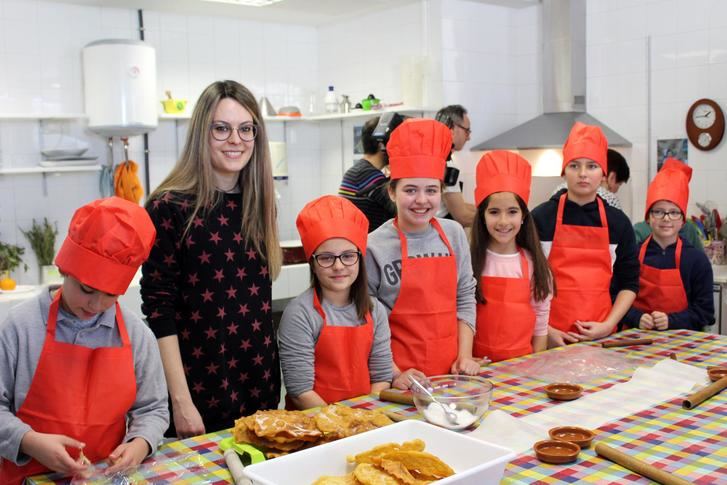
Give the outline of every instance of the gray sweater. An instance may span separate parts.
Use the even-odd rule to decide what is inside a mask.
[[[366,262],[369,291],[391,312],[399,295],[401,279],[401,244],[393,220],[389,220],[375,231],[369,234],[367,247]],[[469,247],[466,235],[461,225],[455,221],[437,218],[455,254],[457,269],[457,318],[467,323],[475,331],[476,304],[475,297],[476,280],[473,276]],[[449,255],[447,248],[435,229],[430,225],[424,232],[406,234],[409,258],[416,258]]]
[[[20,443],[22,438],[31,428],[14,415],[25,401],[43,347],[51,298],[46,288],[36,297],[23,302],[11,309],[5,321],[0,324],[0,456],[21,465],[27,464],[31,458],[20,452]],[[140,436],[149,443],[153,452],[157,448],[169,423],[166,382],[156,340],[147,326],[132,312],[122,311],[132,348],[136,380],[136,399],[127,416],[128,427],[124,442]],[[90,321],[82,321],[62,310],[59,311],[56,330],[56,340],[91,348],[121,346],[121,341],[115,322],[115,305]],[[102,407],[104,403],[92,403]]]
[[[314,358],[315,348],[323,323],[321,316],[313,307],[313,289],[310,288],[289,303],[284,311],[279,328],[279,349],[284,382],[287,391],[293,398],[313,389],[315,376],[314,369]],[[387,382],[392,380],[392,358],[390,344],[390,331],[386,311],[380,303],[373,298],[374,306],[372,312],[374,338],[369,359],[370,382]],[[343,307],[337,307],[324,300],[321,303],[328,324],[334,326],[356,326],[365,323],[357,317],[355,304],[351,303]]]

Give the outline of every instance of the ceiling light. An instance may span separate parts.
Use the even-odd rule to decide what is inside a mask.
[[[232,4],[237,5],[244,6],[261,7],[271,5],[275,3],[281,2],[283,0],[202,0],[202,1],[218,3]]]

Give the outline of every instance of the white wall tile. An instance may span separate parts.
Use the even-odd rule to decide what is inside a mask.
[[[647,34],[654,35],[672,34],[677,32],[677,13],[675,0],[662,0],[647,4]]]
[[[709,44],[709,33],[705,30],[691,32],[677,35],[677,67],[690,66],[696,66],[706,64],[708,61],[710,42]]]
[[[653,71],[664,69],[672,69],[676,67],[676,61],[678,54],[677,46],[678,44],[678,36],[673,34],[667,34],[663,35],[656,35],[651,38],[651,67]]]

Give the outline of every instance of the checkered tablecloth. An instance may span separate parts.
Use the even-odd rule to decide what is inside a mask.
[[[596,440],[606,443],[689,481],[700,484],[727,483],[727,393],[722,393],[703,403],[693,410],[682,410],[681,399],[675,399],[652,408],[607,424],[596,430]],[[231,479],[218,446],[220,440],[228,436],[230,432],[218,432],[163,445],[151,460],[158,465],[143,467],[143,473],[133,478],[143,478],[154,484],[213,484],[230,483]],[[651,483],[646,479],[597,456],[592,448],[582,451],[577,463],[566,465],[549,465],[539,462],[532,452],[521,454],[507,466],[503,483],[551,484],[580,482],[597,484],[618,483]],[[611,349],[632,356],[655,361],[675,353],[678,360],[701,367],[727,364],[727,337],[711,334],[686,331],[653,332],[630,330],[617,335],[624,338],[651,337],[658,340],[653,345]],[[481,375],[491,380],[495,386],[491,409],[500,409],[517,418],[559,404],[548,399],[542,389],[547,383],[537,380],[504,373],[501,369],[512,363],[531,358],[525,357],[495,364],[484,369]],[[374,396],[363,396],[342,402],[353,407],[394,410],[406,415],[416,416],[416,408],[378,401]],[[633,369],[618,374],[596,379],[583,385],[586,393],[598,391],[629,379]],[[30,480],[31,484],[68,483],[49,475]]]

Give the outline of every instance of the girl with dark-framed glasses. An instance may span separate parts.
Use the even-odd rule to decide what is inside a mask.
[[[288,304],[282,317],[279,330],[280,355],[284,381],[287,392],[286,405],[289,409],[306,409],[383,390],[389,387],[392,376],[392,361],[390,345],[390,333],[386,311],[382,304],[369,296],[366,271],[362,258],[366,251],[368,224],[366,216],[347,199],[331,195],[321,197],[307,204],[298,216],[296,223],[311,270],[311,287]]]

